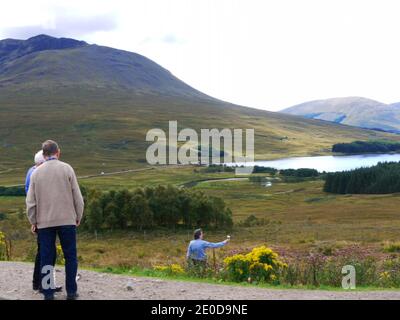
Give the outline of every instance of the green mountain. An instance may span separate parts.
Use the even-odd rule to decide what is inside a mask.
[[[386,104],[373,100],[360,97],[347,97],[343,98],[337,98],[322,100],[318,100],[307,102],[282,110],[283,113],[301,116],[312,119],[317,119],[354,126],[365,128],[378,129],[387,131],[400,132],[400,103],[390,104]]]
[[[96,89],[125,91],[139,95],[150,94],[187,97],[210,98],[189,86],[175,77],[167,70],[141,55],[111,48],[94,45],[88,45],[86,42],[63,38],[59,39],[40,35],[24,41],[8,39],[0,41],[0,87],[20,88],[35,88],[58,89],[62,87],[78,88],[82,87]]]
[[[44,35],[24,40],[5,39],[0,42],[0,184],[22,179],[35,151],[39,150],[41,141],[51,138],[59,142],[65,159],[73,164],[80,174],[95,173],[145,166],[145,151],[150,143],[145,141],[146,132],[153,128],[167,129],[169,120],[177,120],[180,128],[254,128],[256,136],[255,152],[258,159],[267,159],[293,155],[322,154],[328,152],[333,143],[395,136],[383,133],[278,113],[270,112],[239,106],[218,100],[196,90],[178,79],[167,70],[145,57],[138,54],[65,38],[58,39]]]

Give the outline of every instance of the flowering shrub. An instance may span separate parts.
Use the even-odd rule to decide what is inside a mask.
[[[269,282],[277,282],[278,278],[277,277],[280,270],[288,266],[280,260],[278,254],[271,249],[264,246],[253,248],[253,250],[249,253],[245,254],[237,254],[224,259],[226,277],[230,280],[238,282],[248,281]]]
[[[0,260],[5,260],[7,257],[7,247],[6,242],[5,235],[4,233],[0,231]]]
[[[356,272],[356,286],[375,286],[381,283],[388,283],[388,278],[386,274],[379,275],[384,271],[382,264],[385,260],[380,260],[373,256],[369,250],[356,246],[349,246],[344,248],[336,248],[327,255],[320,252],[317,247],[317,253],[313,249],[307,256],[294,254],[287,258],[289,262],[288,268],[283,269],[279,276],[279,283],[290,285],[304,285],[317,287],[323,285],[341,288],[343,276],[342,271],[343,266],[350,265],[354,267]],[[389,271],[393,269],[388,267]]]
[[[379,285],[383,287],[392,287],[399,288],[400,286],[400,258],[396,257],[392,257],[383,261],[381,268],[381,272],[379,275]]]
[[[184,272],[184,270],[180,265],[176,264],[172,264],[168,266],[155,266],[153,270],[160,271],[169,275],[176,275],[183,274]]]
[[[63,253],[61,246],[62,245],[57,245],[56,248],[56,253],[57,257],[56,260],[56,264],[61,265],[65,265],[65,261]]]

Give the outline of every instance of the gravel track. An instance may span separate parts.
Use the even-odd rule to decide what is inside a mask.
[[[79,291],[81,300],[123,300],[127,299],[140,300],[145,299],[176,300],[191,299],[196,300],[201,299],[236,300],[240,299],[249,300],[276,300],[285,299],[296,300],[303,299],[307,300],[322,299],[346,300],[351,299],[377,299],[381,300],[400,299],[400,291],[333,291],[289,289],[272,289],[202,283],[182,281],[163,280],[152,278],[117,275],[84,270],[79,270],[81,277],[78,283]],[[31,286],[33,265],[29,263],[15,262],[0,262],[0,299],[41,300],[43,296],[33,291]],[[62,268],[56,268],[57,284],[64,284],[64,272]],[[65,293],[56,294],[56,299],[65,299]]]

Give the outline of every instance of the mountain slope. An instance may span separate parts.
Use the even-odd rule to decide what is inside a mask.
[[[161,128],[168,132],[168,121],[177,119],[179,129],[188,127],[197,130],[204,128],[255,128],[255,150],[257,159],[267,159],[295,155],[320,154],[327,153],[333,143],[384,137],[400,139],[392,135],[288,115],[242,107],[212,98],[194,89],[175,77],[168,71],[149,59],[137,54],[69,39],[57,39],[46,36],[25,40],[10,40],[0,41],[0,46],[7,57],[0,64],[0,183],[10,183],[23,178],[27,166],[31,164],[32,154],[39,149],[41,141],[51,138],[58,141],[62,148],[64,158],[76,167],[80,174],[130,168],[146,165],[145,156],[146,149],[152,143],[145,140],[147,131],[153,128]]]
[[[147,93],[207,98],[207,96],[192,88],[172,75],[169,71],[143,56],[137,54],[96,45],[89,45],[84,42],[66,38],[57,39],[42,35],[24,41],[14,40],[16,45],[7,51],[10,46],[4,45],[13,40],[6,40],[0,41],[0,56],[4,56],[0,61],[0,87],[36,88],[81,87],[126,90],[140,94]]]
[[[280,111],[287,114],[297,115],[312,119],[317,119],[355,126],[365,128],[379,129],[389,131],[400,131],[400,111],[399,104],[388,105],[377,101],[360,97],[348,97],[344,98],[336,98],[306,102]]]

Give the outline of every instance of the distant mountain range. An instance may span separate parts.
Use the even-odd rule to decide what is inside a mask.
[[[7,39],[0,41],[0,180],[5,173],[23,176],[41,142],[50,138],[58,141],[62,147],[64,157],[82,172],[100,172],[146,165],[145,152],[150,143],[145,141],[146,132],[153,128],[161,128],[168,132],[168,120],[177,120],[179,128],[192,128],[198,131],[202,128],[255,128],[255,150],[257,159],[266,159],[287,156],[328,153],[334,143],[385,137],[398,139],[393,135],[279,113],[264,111],[236,105],[213,98],[193,88],[153,61],[139,54],[65,38],[56,38],[45,35],[39,35],[26,40]]]
[[[346,97],[342,98],[335,98],[323,100],[318,100],[307,102],[282,110],[282,113],[301,116],[310,119],[316,119],[365,128],[381,130],[392,132],[400,133],[400,103],[386,104],[370,99],[359,97]]]

